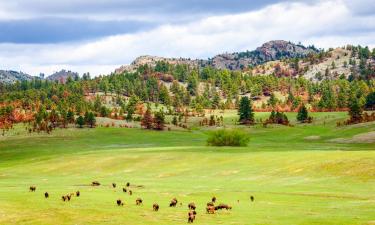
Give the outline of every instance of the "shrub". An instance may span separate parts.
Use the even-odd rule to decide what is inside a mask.
[[[215,131],[211,132],[208,139],[207,140],[207,145],[212,146],[247,146],[247,145],[250,140],[250,138],[246,132],[239,130],[233,130],[222,129]]]

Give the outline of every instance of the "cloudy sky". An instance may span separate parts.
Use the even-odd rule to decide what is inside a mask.
[[[324,48],[346,45],[348,43],[375,46],[375,0],[303,0],[299,1],[287,0],[121,0],[0,0],[0,69],[11,69],[36,75],[42,72],[48,75],[61,69],[73,70],[80,73],[89,72],[93,75],[107,74],[123,64],[128,64],[136,57],[142,55],[155,55],[169,57],[207,58],[219,53],[254,49],[263,43],[272,40],[286,40]]]

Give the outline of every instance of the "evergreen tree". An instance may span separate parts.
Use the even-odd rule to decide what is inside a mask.
[[[155,113],[153,122],[154,124],[154,129],[159,130],[164,130],[165,124],[165,116],[163,111],[161,110]]]
[[[363,110],[359,102],[359,99],[355,97],[353,97],[350,99],[349,110],[350,122],[353,123],[358,123],[362,121],[362,116]]]
[[[253,113],[251,100],[246,96],[241,98],[239,107],[238,111],[239,117],[239,122],[242,124],[253,124],[254,122],[254,113]]]
[[[297,120],[300,122],[305,123],[308,119],[309,118],[307,109],[305,105],[303,104],[299,109],[297,116]]]
[[[96,123],[96,119],[94,114],[95,113],[91,112],[89,114],[88,112],[87,121],[87,122],[90,127],[91,128],[95,127]]]
[[[74,116],[74,112],[71,110],[69,110],[67,114],[67,119],[68,123],[74,123],[75,119]]]
[[[79,116],[76,120],[76,124],[80,127],[78,128],[83,128],[83,126],[85,123],[84,118],[81,116]]]
[[[365,105],[367,109],[373,110],[375,107],[375,92],[371,92],[373,93],[368,94],[366,98],[366,103]]]

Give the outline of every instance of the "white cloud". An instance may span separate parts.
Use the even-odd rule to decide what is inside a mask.
[[[362,15],[353,13],[345,2],[340,0],[331,1],[320,1],[314,4],[300,3],[280,3],[255,11],[239,14],[220,16],[212,16],[189,23],[180,25],[163,25],[151,30],[130,34],[113,36],[86,43],[70,43],[46,45],[34,45],[4,44],[0,45],[0,60],[5,68],[10,68],[20,70],[34,74],[41,72],[49,73],[63,68],[77,71],[81,73],[88,71],[92,74],[96,75],[110,72],[120,65],[129,63],[137,56],[146,54],[173,57],[207,58],[219,53],[246,50],[251,50],[263,43],[270,40],[280,39],[311,44],[325,48],[339,46],[349,43],[375,46],[375,16],[370,14]]]

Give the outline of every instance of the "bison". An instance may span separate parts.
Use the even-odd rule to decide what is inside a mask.
[[[92,184],[92,186],[100,186],[100,183],[97,181],[93,181]]]
[[[178,202],[176,198],[173,198],[171,201],[169,206],[172,207],[176,207],[176,206]]]
[[[141,205],[143,201],[141,198],[137,198],[136,201],[136,205]]]
[[[124,203],[123,203],[121,199],[118,199],[116,202],[118,206],[123,206]]]
[[[80,191],[76,191],[76,197],[79,197],[80,195]]]
[[[254,199],[254,196],[250,196],[250,199],[253,203]]]
[[[211,206],[207,206],[206,208],[206,212],[209,214],[214,214],[215,212],[215,207],[210,205]]]
[[[129,195],[132,195],[132,191],[130,189],[129,191]]]
[[[123,188],[123,192],[126,193],[127,191],[127,189],[125,188]]]
[[[44,193],[45,198],[48,198],[49,197],[49,193],[47,192]]]
[[[128,181],[126,185],[128,188],[130,185],[130,183]]]
[[[154,203],[153,206],[153,211],[158,211],[159,209],[159,205],[156,203]]]
[[[31,192],[35,192],[36,191],[36,187],[34,186],[30,186],[29,189]]]
[[[115,188],[116,188],[116,183],[112,183],[112,187]]]
[[[232,207],[226,204],[220,204],[214,208],[216,209],[214,210],[219,210],[224,209],[228,210],[232,209]]]
[[[216,201],[216,197],[214,197],[216,196],[212,197],[212,202],[215,203]]]
[[[188,208],[191,210],[195,210],[196,208],[195,203],[192,202],[188,204]]]
[[[188,223],[193,223],[195,219],[196,215],[196,211],[194,209],[192,212],[191,210],[188,214]]]

